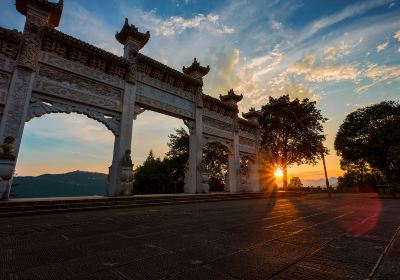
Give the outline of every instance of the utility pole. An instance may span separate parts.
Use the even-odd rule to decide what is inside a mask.
[[[328,194],[328,198],[331,198],[332,194],[331,196],[331,187],[330,187],[328,178],[327,173],[325,160],[324,151],[322,144],[321,145],[321,155],[323,163],[324,170],[326,182],[326,186]]]

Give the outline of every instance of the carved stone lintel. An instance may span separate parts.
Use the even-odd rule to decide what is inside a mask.
[[[118,116],[108,117],[103,113],[84,107],[54,102],[50,103],[46,103],[39,99],[31,99],[29,110],[26,121],[28,121],[35,117],[39,117],[45,114],[54,113],[70,113],[74,112],[79,114],[83,114],[92,119],[104,124],[108,129],[112,131],[114,135],[119,135],[120,123]]]

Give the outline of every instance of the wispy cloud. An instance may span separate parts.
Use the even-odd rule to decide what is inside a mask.
[[[396,40],[400,42],[400,30],[396,32],[396,33],[393,37],[396,39],[398,39]]]
[[[389,42],[387,41],[383,41],[385,42],[380,43],[377,47],[376,49],[378,53],[386,49],[389,44]]]
[[[360,15],[372,9],[386,4],[391,1],[385,0],[370,0],[368,1],[360,1],[352,5],[346,7],[337,13],[320,19],[315,21],[308,26],[304,28],[305,31],[299,36],[298,41],[303,41],[309,38],[320,31],[331,26],[347,19],[355,16]]]
[[[349,43],[345,41],[342,41],[335,45],[325,47],[323,50],[325,55],[323,59],[326,61],[333,61],[337,60],[337,59],[349,54],[353,48],[357,47],[359,45],[363,42],[363,38],[361,36],[356,43],[352,44]]]
[[[194,15],[194,17],[186,19],[180,16],[172,16],[166,19],[165,20],[157,17],[153,11],[147,13],[137,10],[135,11],[142,14],[142,18],[146,19],[147,23],[146,24],[153,26],[156,35],[161,35],[166,37],[175,35],[180,34],[187,30],[194,29],[203,29],[207,30],[211,32],[215,32],[225,34],[229,34],[234,33],[235,29],[231,27],[220,22],[220,16],[217,14],[213,14],[211,13],[207,15],[199,14]]]

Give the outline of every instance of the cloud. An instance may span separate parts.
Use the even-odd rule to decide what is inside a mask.
[[[323,49],[324,53],[325,56],[324,56],[323,60],[328,61],[334,61],[350,53],[352,49],[359,45],[363,42],[363,38],[361,37],[353,44],[351,44],[344,41],[342,41],[335,45],[328,46]]]
[[[304,80],[308,82],[338,81],[347,80],[354,80],[358,79],[359,75],[358,69],[354,66],[350,64],[346,64],[326,65],[316,64],[316,58],[314,54],[309,54],[304,56],[301,60],[295,63],[290,67],[288,68],[288,72],[297,75],[303,76]]]
[[[205,79],[204,91],[208,94],[216,96],[220,94],[224,94],[227,90],[231,88],[235,88],[240,82],[235,70],[240,58],[240,49],[227,50],[222,47],[217,49],[212,48],[208,51],[204,60],[206,64],[211,64],[213,72],[207,75]]]
[[[391,79],[400,80],[400,66],[392,66],[394,67],[384,65],[380,66],[379,66],[375,64],[370,64],[366,72],[365,76],[374,81],[385,81]]]
[[[342,21],[355,16],[360,15],[370,10],[388,3],[391,1],[383,0],[370,0],[368,1],[360,1],[352,5],[347,6],[339,12],[335,14],[331,15],[315,21],[309,25],[305,27],[304,32],[298,37],[298,41],[303,41],[309,38],[321,30],[331,26]]]
[[[398,40],[400,43],[400,30],[396,32],[396,34],[392,37]]]
[[[181,34],[188,30],[197,30],[201,29],[206,30],[210,32],[214,32],[224,34],[231,34],[235,32],[235,29],[220,22],[220,15],[211,13],[207,15],[201,14],[197,14],[192,17],[186,19],[180,16],[172,16],[166,19],[164,19],[157,17],[154,11],[146,12],[142,11],[138,9],[134,9],[134,14],[139,15],[139,19],[142,18],[145,20],[147,26],[151,28],[155,33],[155,35],[160,35],[168,37]],[[136,22],[139,22],[138,17],[134,17]]]
[[[386,49],[389,43],[388,41],[385,41],[383,42],[377,46],[377,51],[378,53]]]
[[[368,91],[371,87],[376,85],[382,82],[393,80],[395,80],[400,81],[400,66],[391,66],[381,65],[379,66],[376,64],[369,63],[367,68],[362,75],[372,81],[372,83],[366,84],[362,86],[356,88],[355,91],[357,93],[363,93],[368,92]]]

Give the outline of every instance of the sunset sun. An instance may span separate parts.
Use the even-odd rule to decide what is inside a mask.
[[[281,168],[277,168],[274,172],[274,176],[278,178],[283,176],[283,170]]]

